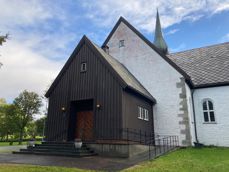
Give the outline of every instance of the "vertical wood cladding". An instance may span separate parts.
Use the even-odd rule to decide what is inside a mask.
[[[55,138],[62,141],[67,139],[67,133],[69,121],[70,109],[70,105],[72,101],[80,100],[93,99],[94,101],[94,126],[96,130],[106,129],[111,128],[118,128],[122,127],[122,120],[121,116],[122,112],[122,88],[116,78],[112,75],[107,67],[103,63],[100,58],[96,56],[92,49],[87,44],[83,43],[79,51],[76,55],[68,68],[62,76],[59,81],[50,95],[49,100],[48,116],[47,121],[46,132],[46,136],[48,140],[52,140]],[[82,62],[87,62],[87,72],[80,72],[80,66]],[[96,108],[96,104],[100,104],[102,108],[98,109]],[[66,112],[61,111],[61,107],[66,107]]]
[[[153,133],[154,133],[153,122],[153,107],[152,102],[150,102],[134,94],[129,92],[130,91],[126,91],[124,92],[123,93],[122,101],[123,103],[123,114],[122,118],[123,124],[123,128],[129,128],[133,130],[141,130],[142,132]],[[149,121],[142,120],[138,118],[138,108],[139,106],[148,110],[149,120]]]

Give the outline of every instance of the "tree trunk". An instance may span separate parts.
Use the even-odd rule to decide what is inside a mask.
[[[19,139],[19,145],[21,145],[23,140],[23,129],[20,130]]]

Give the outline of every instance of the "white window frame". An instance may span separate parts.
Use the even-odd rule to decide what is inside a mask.
[[[124,47],[125,47],[125,40],[119,40],[119,48]]]
[[[149,119],[148,110],[146,109],[144,109],[144,120],[149,121]]]
[[[203,119],[204,123],[216,123],[216,118],[215,111],[214,102],[210,99],[204,99],[202,102],[202,107],[203,115]],[[214,121],[211,120],[210,116],[210,112],[213,112],[214,114]],[[208,121],[205,121],[204,114],[206,111],[208,115]],[[209,102],[211,102],[213,107],[213,108],[211,111],[209,108]],[[203,106],[206,101],[206,104],[207,108],[208,109],[204,110]]]
[[[87,70],[87,63],[86,62],[82,62],[80,68],[80,72],[86,72]]]
[[[145,121],[149,121],[149,113],[148,109],[146,109],[140,106],[138,106],[138,119],[145,120]]]
[[[139,106],[138,107],[138,117],[139,119],[143,119],[143,108]]]

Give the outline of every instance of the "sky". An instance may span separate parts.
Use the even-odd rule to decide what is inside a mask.
[[[0,47],[0,62],[4,63],[0,70],[0,98],[5,98],[10,104],[23,90],[34,91],[41,95],[47,90],[82,37],[84,35],[99,45],[101,45],[117,21],[121,15],[127,20],[152,42],[154,37],[156,9],[158,8],[163,29],[164,37],[168,45],[170,53],[229,41],[229,0],[175,0],[171,1],[163,0],[117,0],[113,1],[107,0],[38,0],[0,0],[0,34],[10,33],[10,38],[4,45]]]

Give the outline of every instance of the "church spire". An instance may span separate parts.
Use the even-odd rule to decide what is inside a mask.
[[[161,50],[164,54],[167,54],[168,52],[168,48],[166,43],[163,37],[161,27],[159,15],[158,10],[157,8],[156,24],[155,29],[154,44],[157,48]]]

